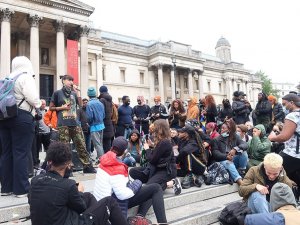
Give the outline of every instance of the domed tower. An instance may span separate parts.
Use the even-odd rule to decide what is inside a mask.
[[[216,52],[216,56],[221,59],[222,62],[227,63],[231,62],[231,46],[227,39],[226,39],[223,37],[221,37],[218,41],[215,48]]]

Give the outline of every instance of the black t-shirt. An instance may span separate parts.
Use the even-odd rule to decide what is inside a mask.
[[[58,120],[57,121],[57,125],[58,127],[63,126],[77,126],[78,124],[76,120],[78,118],[77,117],[78,98],[75,92],[71,92],[70,96],[68,98],[64,93],[62,89],[54,92],[50,101],[54,103],[55,107],[61,107],[61,106],[66,104],[70,104],[71,108],[70,110],[65,110],[57,111],[57,116]]]

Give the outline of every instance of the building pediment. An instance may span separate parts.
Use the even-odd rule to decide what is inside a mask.
[[[56,8],[63,10],[65,10],[79,14],[83,14],[84,15],[89,16],[93,13],[94,9],[94,7],[88,5],[80,1],[76,0],[27,0],[27,1],[46,6]]]

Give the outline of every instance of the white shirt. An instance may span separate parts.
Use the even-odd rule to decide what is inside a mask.
[[[296,150],[297,136],[293,134],[293,135],[289,140],[285,142],[285,149],[282,151],[286,154],[290,156],[295,158],[299,158],[300,160],[300,148],[299,150],[299,154],[296,154]],[[297,125],[295,133],[296,132],[300,134],[300,111],[294,111],[296,112],[292,112],[287,115],[286,114],[285,120],[289,120],[293,122]]]

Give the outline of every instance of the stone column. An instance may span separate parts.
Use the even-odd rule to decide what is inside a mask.
[[[1,9],[1,56],[0,64],[1,62],[0,69],[0,74],[1,80],[10,74],[10,70],[11,50],[11,18],[14,13],[15,12],[7,8],[3,9]]]
[[[175,100],[176,98],[176,92],[175,94],[176,88],[175,78],[175,74],[174,70],[177,69],[173,67],[175,66],[171,66],[171,96],[172,100]]]
[[[247,94],[246,85],[246,80],[244,79],[242,79],[242,91],[246,94]]]
[[[27,20],[31,28],[30,29],[30,59],[33,66],[33,70],[34,70],[36,84],[38,92],[38,96],[40,92],[39,83],[39,74],[40,62],[40,58],[39,49],[40,51],[39,42],[39,25],[41,21],[43,18],[37,15],[28,15]]]
[[[153,67],[149,67],[148,70],[148,74],[149,90],[149,104],[152,104],[154,101],[153,100],[155,92],[155,77],[154,79],[155,75],[153,69]]]
[[[158,66],[158,73],[159,89],[159,94],[161,98],[161,102],[164,104],[165,103],[164,92],[163,74],[163,66],[164,65],[160,64]]]
[[[87,25],[80,27],[80,84],[81,94],[82,96],[86,96],[87,95],[88,83],[88,39],[87,39],[90,29]]]
[[[98,92],[100,87],[103,85],[103,81],[102,66],[102,54],[100,53],[98,54],[96,54],[96,73],[97,85],[96,83],[97,87],[95,88],[97,88],[97,92]]]
[[[64,34],[65,22],[61,20],[57,20],[53,24],[57,33],[56,34],[56,88],[57,90],[62,88],[62,83],[60,77],[61,75],[65,75],[66,73],[65,53],[65,39]]]
[[[189,96],[194,96],[193,87],[193,80],[192,71],[190,68],[188,71],[188,84]]]
[[[225,81],[226,91],[226,98],[230,100],[231,100],[232,91],[231,90],[231,82],[232,82],[230,77],[225,77]]]
[[[233,79],[233,92],[239,90],[237,88],[237,84],[236,79]]]
[[[199,93],[199,99],[203,98],[204,97],[203,82],[203,70],[202,73],[200,71],[198,79]]]

